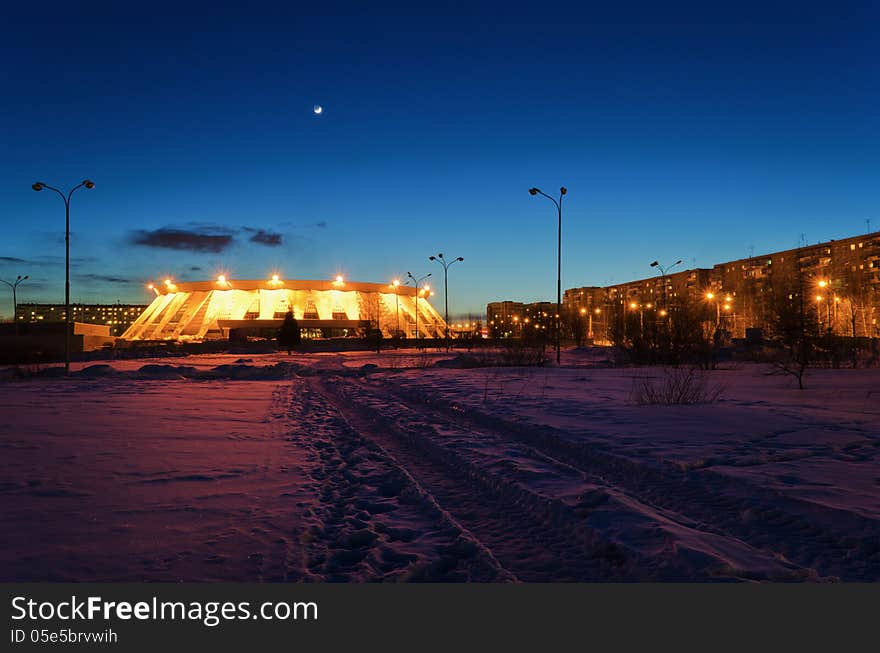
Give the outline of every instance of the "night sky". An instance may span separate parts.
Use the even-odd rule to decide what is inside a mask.
[[[879,194],[880,3],[704,3],[598,3],[594,6],[499,3],[378,4],[288,3],[180,8],[189,3],[52,3],[5,5],[0,30],[0,222],[0,279],[29,274],[18,301],[63,301],[64,206],[57,194],[30,190],[36,180],[66,189],[89,177],[97,188],[77,191],[72,200],[72,300],[148,302],[150,280],[269,277],[325,279],[340,273],[353,280],[383,282],[410,272],[442,278],[442,269],[426,257],[439,252],[466,260],[450,270],[451,312],[482,314],[486,301],[556,299],[556,213],[550,201],[527,194],[532,185],[551,193],[568,186],[563,231],[563,286],[604,285],[653,275],[652,260],[699,266],[814,242],[880,228]],[[8,317],[12,303],[3,285],[0,314]]]

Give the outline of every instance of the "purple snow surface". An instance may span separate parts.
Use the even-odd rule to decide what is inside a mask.
[[[700,381],[717,400],[688,405],[641,405],[634,398],[645,383],[663,383],[664,369],[607,367],[596,349],[565,351],[562,367],[471,367],[453,354],[409,351],[298,355],[208,355],[76,365],[70,380],[49,376],[0,382],[0,513],[5,533],[0,558],[0,581],[719,581],[880,580],[880,370],[812,370],[803,389],[753,363],[705,373]]]

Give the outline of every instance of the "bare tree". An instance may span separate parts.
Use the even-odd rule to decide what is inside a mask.
[[[772,288],[772,299],[771,332],[777,348],[771,355],[770,360],[775,373],[793,376],[797,380],[799,389],[804,389],[803,380],[807,370],[815,355],[815,344],[818,333],[818,319],[809,313],[805,296],[806,289],[802,275],[798,272],[793,280]]]

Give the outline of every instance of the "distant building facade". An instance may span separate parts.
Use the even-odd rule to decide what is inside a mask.
[[[505,337],[520,337],[527,332],[534,334],[544,331],[552,330],[553,321],[556,313],[556,303],[543,301],[528,303],[510,301],[491,302],[487,306],[487,328],[488,336],[492,338]]]
[[[734,337],[744,338],[746,329],[755,328],[767,329],[773,320],[775,292],[790,295],[802,294],[806,309],[814,316],[821,331],[857,337],[880,337],[880,232],[873,233],[720,263],[712,267],[685,270],[603,287],[589,286],[571,288],[565,291],[563,301],[563,319],[575,324],[598,342],[609,341],[612,323],[630,313],[665,312],[687,305],[702,306],[707,314]],[[501,323],[503,333],[516,334],[510,327],[511,316],[525,316],[525,305],[514,302],[494,302],[487,305],[487,318]]]
[[[869,234],[716,264],[711,269],[697,268],[605,287],[584,287],[565,290],[564,313],[571,314],[592,311],[599,324],[598,332],[607,333],[607,323],[617,312],[636,311],[664,311],[683,305],[704,302],[710,315],[714,311],[717,324],[736,337],[744,337],[747,328],[767,329],[773,317],[774,293],[803,294],[805,303],[814,315],[822,331],[860,337],[879,337],[880,331],[880,231]]]
[[[109,327],[109,335],[114,336],[121,336],[124,332],[143,312],[148,306],[144,304],[117,304],[71,304],[72,321],[87,324],[97,324]],[[60,322],[65,321],[65,304],[19,303],[16,308],[15,321],[21,323]]]

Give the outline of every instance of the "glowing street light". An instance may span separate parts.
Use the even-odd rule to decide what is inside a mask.
[[[560,192],[558,200],[554,198],[535,187],[529,189],[530,195],[534,196],[540,194],[553,202],[557,209],[558,217],[558,238],[557,261],[557,304],[555,324],[556,346],[556,352],[557,366],[560,362],[561,336],[561,326],[559,317],[561,314],[561,239],[562,217],[562,206],[563,198],[567,193],[566,187],[560,187]]]
[[[70,368],[70,336],[71,326],[70,295],[70,275],[69,271],[70,265],[69,243],[70,239],[70,200],[74,192],[80,188],[93,189],[95,185],[91,180],[86,179],[71,189],[66,195],[60,190],[38,181],[31,186],[34,191],[39,191],[46,189],[54,191],[61,197],[65,204],[66,219],[65,224],[65,374],[69,376]]]
[[[714,293],[710,291],[705,293],[705,298],[710,301],[714,301],[716,308],[716,330],[720,327],[720,304],[718,299]]]
[[[444,270],[444,283],[445,305],[445,331],[446,349],[448,352],[450,348],[449,335],[449,323],[448,300],[448,268],[457,262],[463,262],[463,257],[458,257],[448,261],[441,252],[436,256],[429,256],[429,261],[436,261],[442,265]]]
[[[13,297],[13,315],[12,313],[16,339],[19,334],[18,320],[16,315],[17,311],[17,287],[23,282],[29,278],[29,275],[22,276],[18,275],[15,281],[11,282],[0,279],[0,281],[7,285],[12,289]]]
[[[836,303],[832,301],[832,297],[828,295],[832,285],[830,280],[823,279],[819,279],[816,284],[822,291],[822,301],[826,301],[826,313],[827,329],[830,333],[833,329],[832,316],[832,308],[833,306],[836,313]],[[817,313],[820,311],[819,307],[817,304]],[[819,326],[821,327],[821,322]]]
[[[592,340],[594,338],[593,325],[593,314],[597,315],[597,316],[601,314],[601,308],[596,307],[592,312],[589,317],[589,336]]]
[[[397,279],[394,279],[391,284],[394,289],[396,301],[396,322],[397,324],[395,337],[399,337],[400,333],[399,315],[399,297],[398,288],[401,282]]]

